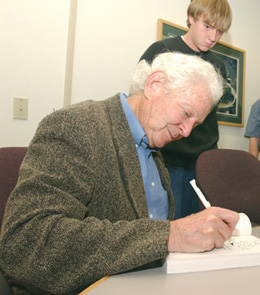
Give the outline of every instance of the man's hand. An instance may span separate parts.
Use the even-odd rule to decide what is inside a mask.
[[[239,218],[239,213],[226,209],[215,207],[211,207],[200,212],[171,222],[168,243],[168,248],[169,252],[202,252],[211,250],[214,248],[221,248],[226,240],[227,240],[231,237]]]

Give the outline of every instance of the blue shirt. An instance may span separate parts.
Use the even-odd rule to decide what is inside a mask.
[[[252,105],[246,128],[245,135],[247,137],[253,137],[260,138],[260,99],[259,99]],[[260,139],[258,142],[258,147],[260,151]]]
[[[155,149],[150,149],[148,145],[148,141],[144,130],[135,115],[128,103],[126,99],[127,97],[126,95],[121,93],[120,97],[122,105],[124,111],[132,134],[135,142],[140,164],[146,197],[147,201],[148,211],[149,218],[154,219],[167,219],[169,210],[169,205],[167,193],[162,186],[158,170],[156,165],[153,159],[152,153],[158,151]]]

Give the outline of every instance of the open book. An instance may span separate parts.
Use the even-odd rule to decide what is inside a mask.
[[[170,253],[167,258],[163,266],[167,274],[192,272],[213,270],[245,267],[256,266],[260,266],[260,239],[252,235],[252,227],[249,218],[244,213],[240,213],[240,219],[236,227],[230,240],[225,242],[223,248],[213,250],[208,252],[198,253]]]

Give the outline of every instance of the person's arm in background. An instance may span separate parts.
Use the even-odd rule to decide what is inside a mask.
[[[249,153],[250,153],[257,158],[258,158],[259,151],[258,146],[259,138],[255,137],[250,137],[249,144]]]
[[[260,99],[258,99],[252,106],[250,112],[245,132],[245,136],[249,138],[249,153],[250,153],[257,158],[258,158],[259,152],[259,148],[260,128]]]

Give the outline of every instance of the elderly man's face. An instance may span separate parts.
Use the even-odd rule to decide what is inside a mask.
[[[142,121],[142,125],[147,135],[149,142],[149,146],[152,148],[156,147],[160,148],[173,141],[189,136],[193,128],[202,123],[210,111],[211,107],[211,100],[207,91],[204,86],[198,85],[192,88],[192,91],[186,91],[176,92],[172,91],[167,94],[154,96],[150,103],[149,110]]]

